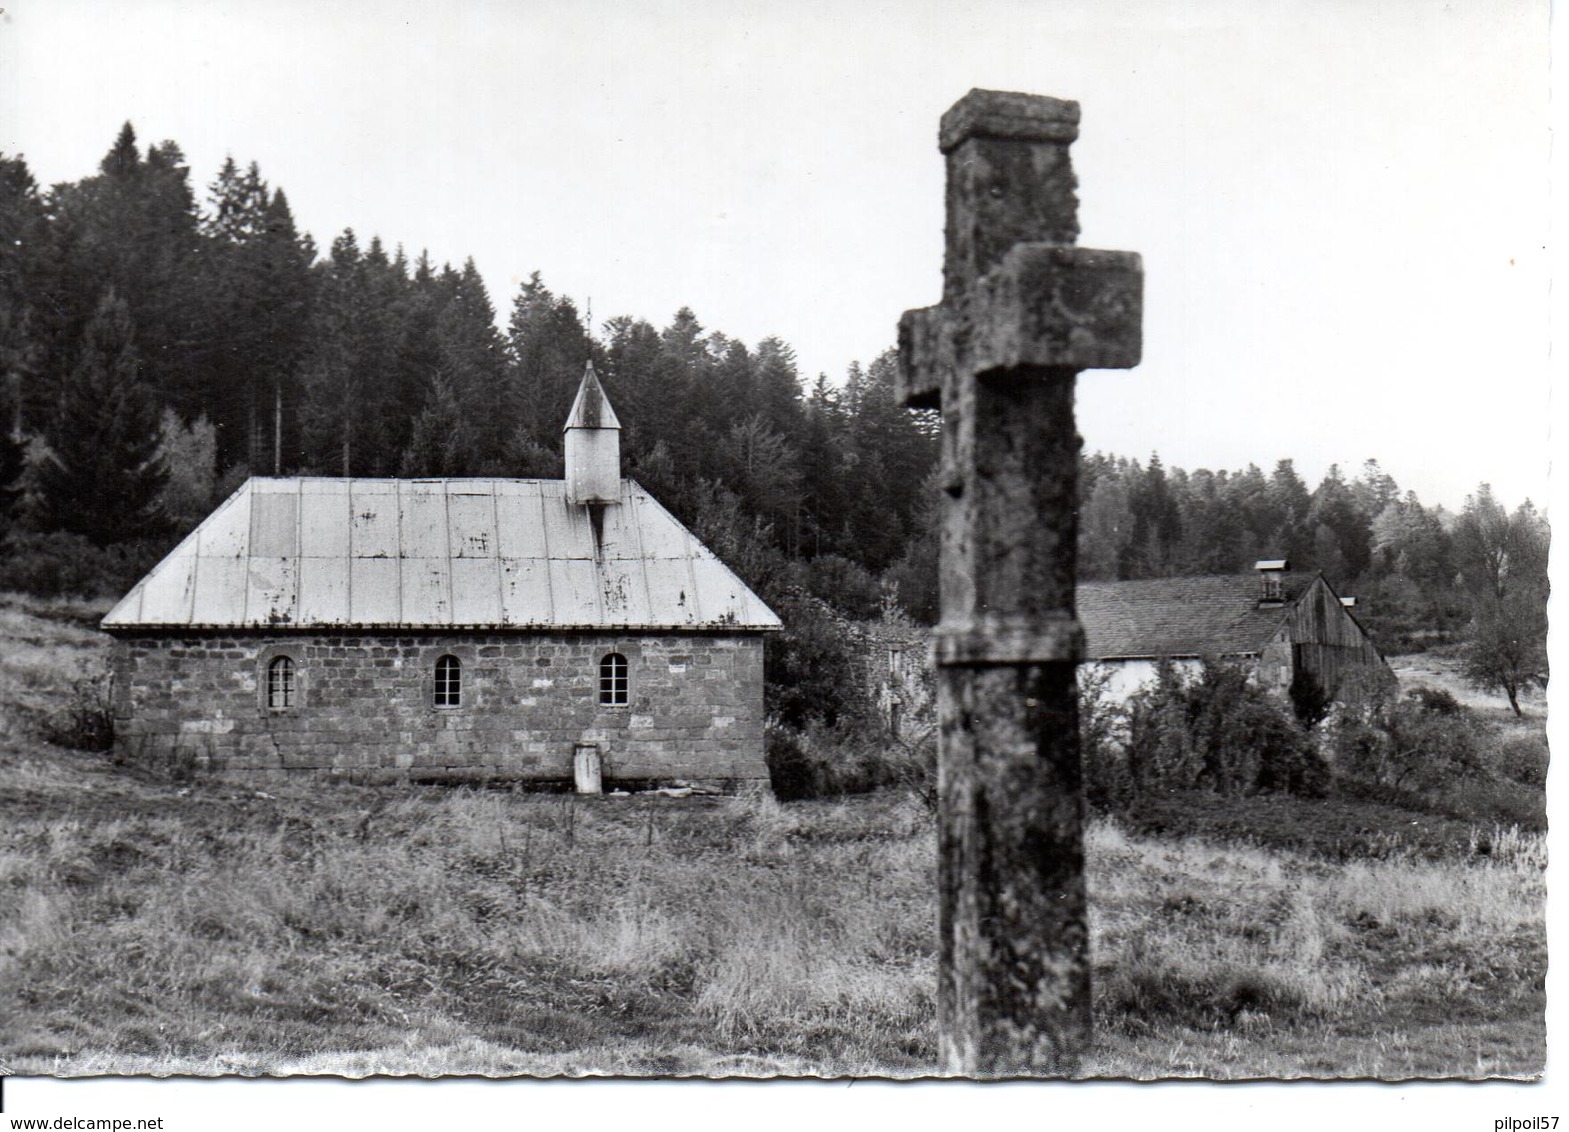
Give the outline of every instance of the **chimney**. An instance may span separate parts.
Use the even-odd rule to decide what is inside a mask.
[[[621,471],[620,467],[619,422],[589,361],[564,428],[564,450],[566,497],[569,504],[594,506],[617,503],[620,498]]]
[[[1255,570],[1259,573],[1260,585],[1259,608],[1279,607],[1284,604],[1283,578],[1289,567],[1288,560],[1261,560],[1255,563]]]

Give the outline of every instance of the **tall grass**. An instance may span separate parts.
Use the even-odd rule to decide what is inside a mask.
[[[603,798],[299,783],[261,791],[201,781],[179,788],[127,776],[105,760],[11,733],[0,751],[0,1072],[692,1073],[924,1074],[935,1066],[935,818],[913,788],[783,805],[764,791],[737,798]],[[1104,820],[1090,826],[1088,851],[1097,1041],[1089,1072],[1110,1075],[1530,1074],[1542,1067],[1544,838],[1513,824],[1448,825],[1437,839],[1374,803],[1228,798],[1226,806],[1299,831],[1275,846],[1217,836],[1139,833]],[[20,672],[69,673],[90,649],[29,614],[18,624],[33,652],[0,652],[0,697],[33,694]],[[1337,852],[1343,829],[1371,824],[1376,857]]]
[[[1199,1071],[1214,1076],[1517,1074],[1539,1072],[1542,1064],[1545,836],[1512,828],[1476,833],[1472,855],[1435,860],[1409,853],[1340,864],[1305,855],[1186,838],[1166,841],[1131,839],[1112,823],[1092,827],[1090,849],[1098,1015],[1106,1021],[1102,1070],[1138,1076],[1163,1075],[1150,1061],[1174,1038],[1196,1043],[1219,1059],[1185,1071],[1175,1046],[1167,1045],[1165,1073]],[[1452,1048],[1457,1036],[1440,1022],[1489,1036],[1492,1052],[1479,1063]],[[1381,1038],[1401,1034],[1400,1055],[1393,1066]],[[1308,1053],[1305,1034],[1322,1034],[1321,1048]]]
[[[932,822],[921,803],[897,795],[784,806],[767,797],[651,803],[431,789],[396,798],[349,786],[266,799],[241,790],[152,793],[147,802],[178,802],[168,813],[89,813],[30,822],[0,848],[0,973],[21,1006],[0,1028],[11,1071],[119,1071],[160,1066],[200,1072],[276,1072],[292,1066],[399,1071],[923,1073],[935,1070]],[[1542,837],[1513,830],[1478,831],[1472,856],[1433,861],[1409,855],[1339,865],[1305,854],[1189,838],[1139,838],[1104,820],[1090,826],[1089,858],[1100,1072],[1165,1075],[1204,1049],[1203,1072],[1220,1076],[1354,1071],[1371,1063],[1358,1044],[1381,1032],[1427,1033],[1436,1017],[1460,1023],[1471,1046],[1511,1013],[1520,1032],[1486,1071],[1531,1072],[1541,1065],[1536,1030],[1542,967]],[[1401,1063],[1416,1073],[1473,1072],[1458,1035],[1443,1029]]]

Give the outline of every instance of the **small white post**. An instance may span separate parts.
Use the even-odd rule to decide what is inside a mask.
[[[597,795],[602,793],[601,754],[599,744],[579,743],[574,745],[574,780],[576,793]]]

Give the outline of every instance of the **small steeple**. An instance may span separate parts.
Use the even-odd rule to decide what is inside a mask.
[[[609,504],[619,502],[621,477],[619,442],[619,421],[602,388],[590,360],[587,364],[581,384],[564,427],[564,443],[566,498],[569,503],[577,505]]]

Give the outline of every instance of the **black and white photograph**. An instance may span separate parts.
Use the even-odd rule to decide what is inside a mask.
[[[626,1121],[771,1127],[995,1119],[1203,1119],[1213,1128],[1397,1120],[1507,1132],[1554,1128],[1548,973],[1549,682],[1553,115],[1549,0],[1231,1],[389,0],[0,0],[0,1110],[14,1127],[178,1128]]]

